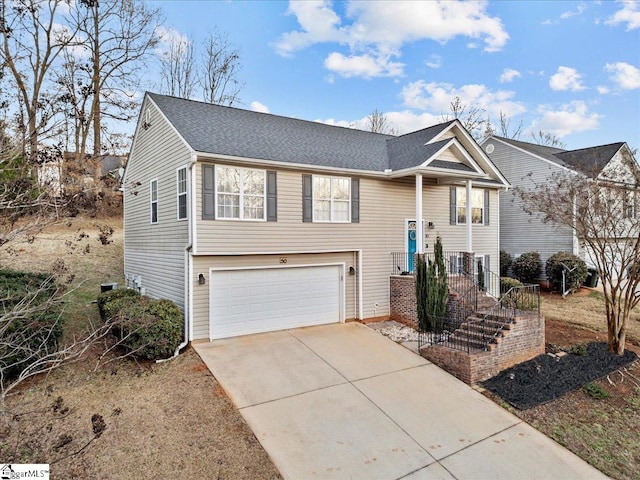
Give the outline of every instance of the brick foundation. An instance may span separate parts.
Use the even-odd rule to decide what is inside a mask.
[[[418,325],[417,318],[417,304],[415,290],[415,278],[411,275],[394,275],[390,277],[390,319],[413,327],[417,329]]]
[[[483,381],[496,375],[501,371],[519,363],[529,360],[545,352],[545,321],[543,315],[531,315],[516,318],[511,330],[505,330],[504,336],[492,351],[481,351],[469,353],[442,346],[426,346],[421,349],[421,355],[430,361],[444,369],[466,383],[473,385]]]

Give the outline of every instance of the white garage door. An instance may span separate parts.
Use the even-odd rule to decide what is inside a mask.
[[[324,266],[287,267],[216,271],[211,271],[210,294],[210,338],[214,339],[305,326],[333,323],[341,321],[341,309],[343,295],[341,278],[343,267],[336,265]]]

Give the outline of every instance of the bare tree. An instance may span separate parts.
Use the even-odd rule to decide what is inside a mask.
[[[483,117],[487,110],[477,106],[467,106],[458,95],[451,100],[449,112],[442,114],[442,118],[443,122],[449,121],[454,119],[458,119],[469,133],[477,140],[479,140],[483,134],[486,121]]]
[[[57,112],[57,99],[46,91],[50,70],[64,49],[74,44],[76,31],[61,26],[58,18],[60,6],[66,2],[62,0],[16,0],[11,2],[3,0],[0,4],[0,59],[9,72],[18,97],[20,126],[24,132],[23,149],[31,158],[35,157],[41,137],[52,130],[51,122]]]
[[[521,137],[523,126],[523,120],[520,121],[515,128],[511,129],[511,118],[506,114],[502,111],[500,111],[499,117],[500,135],[506,138],[517,139]]]
[[[159,10],[147,7],[144,3],[133,0],[79,0],[70,23],[84,38],[81,56],[88,55],[88,61],[81,67],[87,70],[89,88],[84,84],[85,94],[79,97],[80,101],[85,101],[85,97],[90,97],[90,108],[84,108],[83,121],[89,128],[81,129],[80,154],[85,153],[87,138],[91,131],[93,144],[92,154],[95,158],[102,153],[103,145],[102,137],[105,130],[104,118],[127,122],[133,118],[137,104],[135,93],[138,89],[144,59],[151,53],[158,41],[158,23],[160,19]]]
[[[194,43],[191,39],[183,38],[172,38],[169,42],[168,49],[160,55],[161,83],[161,91],[166,94],[186,98],[191,98],[194,92],[196,86],[194,48]]]
[[[376,109],[371,112],[371,113],[367,118],[367,130],[376,133],[396,135],[396,130],[389,122],[385,114]]]
[[[238,79],[238,75],[240,68],[240,52],[236,47],[229,43],[227,36],[216,31],[208,35],[204,43],[205,50],[202,55],[202,63],[199,78],[203,93],[203,98],[205,102],[222,105],[231,106],[239,102],[239,93],[243,86]]]
[[[556,135],[539,130],[538,132],[534,132],[530,133],[530,137],[533,142],[540,145],[562,149],[565,147],[565,143],[560,140]]]
[[[619,354],[624,353],[626,333],[631,311],[640,301],[640,213],[638,209],[638,184],[621,170],[597,174],[558,172],[533,185],[531,189],[517,188],[515,194],[521,199],[524,210],[531,215],[541,215],[542,220],[572,230],[580,241],[592,252],[592,261],[598,269],[604,290],[609,351]],[[631,157],[626,162],[636,162]]]

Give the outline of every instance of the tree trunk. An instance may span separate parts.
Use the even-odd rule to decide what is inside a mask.
[[[607,315],[608,335],[608,351],[619,355],[623,355],[625,350],[626,336],[626,327],[628,320],[628,314],[621,312],[609,311]]]
[[[100,92],[101,88],[100,81],[100,50],[99,33],[100,29],[99,20],[99,11],[98,2],[95,2],[93,15],[94,29],[93,65],[92,79],[93,89],[93,104],[92,108],[93,114],[93,126],[94,146],[93,151],[94,161],[101,154],[101,115]]]

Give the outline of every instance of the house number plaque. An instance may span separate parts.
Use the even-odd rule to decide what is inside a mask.
[[[282,264],[286,264],[287,262],[287,258],[285,257],[280,257],[279,263]]]

